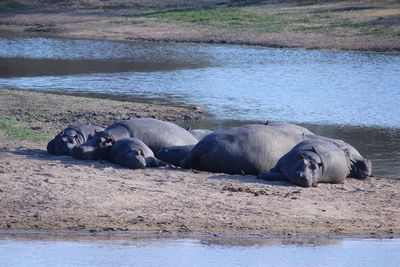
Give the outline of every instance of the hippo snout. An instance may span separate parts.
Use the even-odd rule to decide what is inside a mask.
[[[145,168],[146,166],[146,161],[144,157],[140,156],[132,156],[127,159],[125,166],[132,169]]]
[[[313,182],[311,178],[309,177],[308,176],[305,172],[301,171],[297,171],[291,179],[294,184],[304,187],[311,187],[313,186]]]
[[[372,164],[370,160],[364,159],[365,160],[360,160],[356,162],[356,167],[357,171],[355,175],[356,176],[355,178],[361,179],[365,179],[370,176],[371,176],[372,170]]]

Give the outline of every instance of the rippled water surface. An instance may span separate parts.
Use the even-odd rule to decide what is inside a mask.
[[[241,238],[221,239],[215,238],[193,239],[148,239],[94,240],[89,238],[61,239],[52,239],[46,238],[32,239],[0,236],[0,266],[7,266],[138,266],[172,266],[176,267],[183,266],[272,266],[287,267],[291,266],[300,267],[304,266],[311,267],[319,266],[330,267],[345,266],[349,267],[358,266],[367,267],[378,266],[397,267],[400,260],[400,239],[394,239],[329,239],[325,238],[281,239],[257,239]]]
[[[367,157],[372,159],[376,175],[400,176],[400,104],[400,55],[388,54],[318,51],[274,49],[235,46],[153,43],[131,43],[89,40],[79,40],[36,37],[22,37],[2,36],[0,40],[0,88],[13,88],[37,90],[53,90],[65,92],[104,94],[116,98],[141,98],[156,102],[183,105],[201,105],[210,113],[211,119],[201,124],[216,128],[251,121],[288,121],[308,125],[318,133],[343,139],[353,144]]]

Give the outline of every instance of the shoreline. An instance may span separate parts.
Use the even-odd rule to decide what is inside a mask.
[[[11,236],[16,238],[41,239],[53,239],[57,240],[70,239],[74,240],[77,239],[104,240],[129,240],[152,239],[200,239],[205,238],[222,239],[267,240],[277,239],[275,240],[317,239],[341,239],[355,240],[372,239],[382,239],[386,240],[395,239],[400,239],[400,234],[344,234],[340,235],[334,234],[305,234],[299,233],[293,234],[289,233],[285,234],[263,233],[253,233],[239,232],[235,233],[217,232],[175,232],[163,231],[165,232],[155,231],[99,231],[93,232],[74,230],[76,231],[60,230],[4,230],[0,229],[0,240],[2,236]]]
[[[47,94],[27,91],[0,90],[0,116],[7,116],[36,132],[49,134],[38,141],[8,137],[0,130],[0,230],[47,230],[95,233],[137,233],[141,232],[183,234],[207,233],[220,235],[231,234],[299,236],[307,235],[322,236],[394,236],[400,234],[400,179],[373,177],[366,180],[346,179],[343,184],[321,184],[315,188],[302,188],[283,182],[269,182],[258,179],[254,176],[232,175],[196,171],[165,167],[134,170],[126,169],[106,161],[79,161],[67,156],[53,156],[46,153],[46,145],[50,137],[69,124],[77,121],[97,123],[105,125],[122,117],[130,115],[148,116],[175,121],[179,124],[202,115],[202,112],[183,108],[109,100]]]
[[[274,48],[295,48],[317,50],[396,53],[400,53],[400,24],[398,20],[400,5],[394,1],[369,1],[364,3],[357,1],[334,2],[324,1],[311,5],[299,2],[276,3],[269,1],[241,5],[232,0],[227,0],[225,4],[213,0],[208,3],[197,3],[193,1],[171,0],[169,4],[162,3],[152,0],[142,0],[138,5],[121,4],[117,1],[108,1],[106,8],[102,2],[96,0],[84,6],[72,2],[70,7],[60,4],[46,4],[35,0],[25,8],[0,12],[0,30],[7,30],[14,33],[39,34],[50,36],[107,40],[221,44],[245,45]]]

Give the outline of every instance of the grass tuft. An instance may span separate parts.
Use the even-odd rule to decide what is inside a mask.
[[[49,135],[46,133],[39,131],[33,130],[28,127],[22,123],[16,121],[8,117],[2,116],[0,116],[0,128],[7,136],[8,137],[12,139],[24,140],[28,140],[37,142],[44,141],[49,139]]]

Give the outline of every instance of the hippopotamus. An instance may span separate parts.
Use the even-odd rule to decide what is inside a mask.
[[[205,129],[193,129],[193,130],[189,128],[188,131],[199,141],[203,138],[209,134],[213,132],[213,131]]]
[[[322,136],[316,135],[306,135],[306,139],[313,140],[320,140],[324,141],[329,142],[335,145],[346,153],[349,164],[351,168],[350,169],[349,177],[360,179],[364,179],[371,176],[372,170],[372,165],[370,160],[366,159],[360,154],[358,150],[351,145],[339,139],[334,139]]]
[[[286,154],[281,158],[273,169],[268,172],[261,174],[257,177],[269,180],[287,180],[294,184],[304,187],[308,187],[315,186],[319,183],[342,183],[346,177],[350,174],[351,168],[345,152],[333,143],[316,139],[311,140],[306,140],[296,145]]]
[[[179,146],[163,147],[161,148],[155,153],[155,157],[163,161],[173,165],[175,166],[182,167],[181,162],[182,164],[182,160],[188,157],[190,153],[194,146],[195,145],[188,145],[186,146]]]
[[[131,118],[126,120],[122,120],[114,123],[108,127],[102,132],[95,136],[84,144],[74,148],[71,154],[74,157],[80,159],[108,159],[108,155],[112,144],[119,140],[131,137],[139,139],[143,142],[153,151],[158,151],[161,147],[172,146],[194,145],[198,142],[194,137],[194,136],[184,129],[173,123],[150,118]]]
[[[78,146],[86,142],[96,134],[96,132],[100,132],[104,130],[104,128],[95,125],[81,124],[73,124],[75,125],[70,125],[59,133],[49,142],[47,146],[47,150],[49,154],[62,155],[70,155],[71,151],[74,147]]]
[[[262,172],[266,172],[273,168],[281,157],[297,144],[305,139],[304,134],[290,133],[268,125],[258,124],[251,124],[242,126],[229,128],[213,132],[205,137],[195,145],[190,154],[187,158],[183,160],[182,166],[210,172],[221,172],[231,174],[251,174],[256,175]]]
[[[144,143],[140,140],[136,138],[125,138],[115,142],[110,149],[109,158],[111,162],[121,165],[128,168],[135,169],[149,167],[153,167],[166,166],[165,163],[155,158],[152,150]]]

